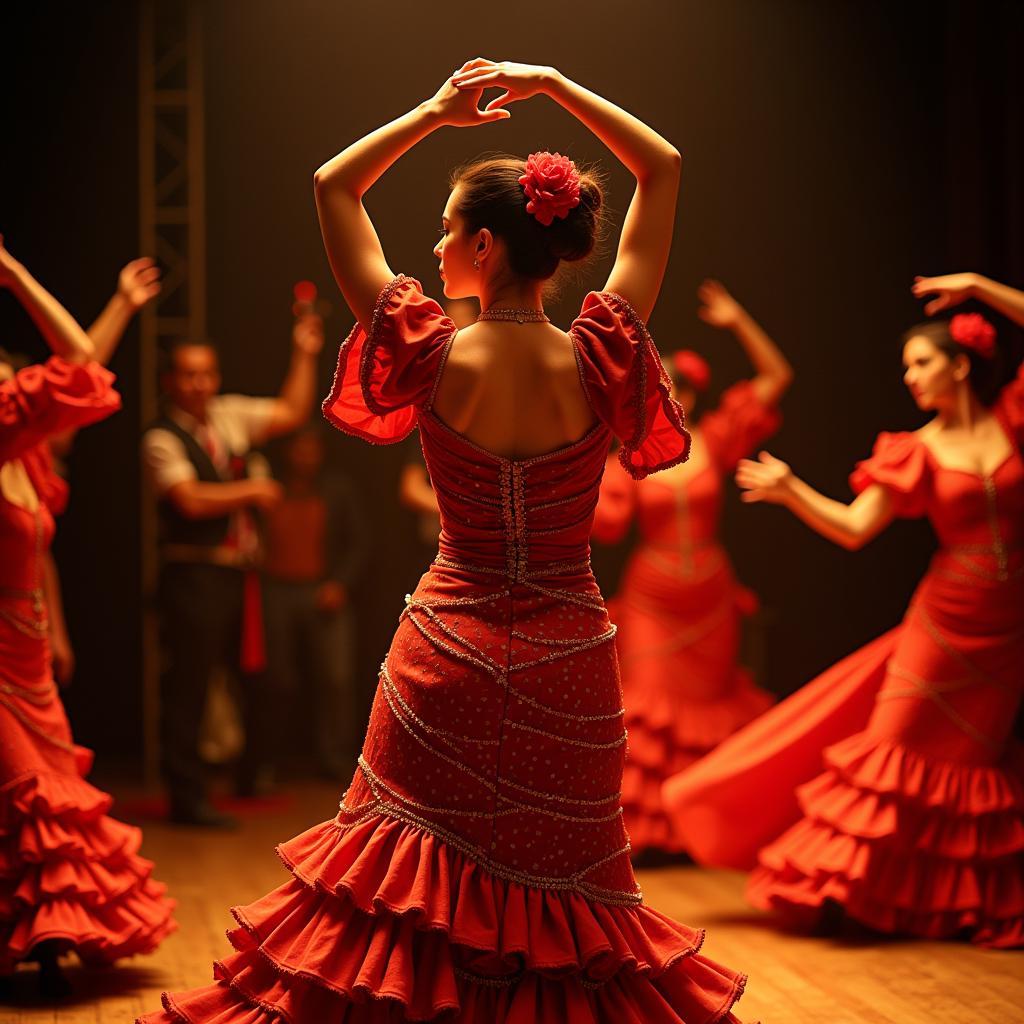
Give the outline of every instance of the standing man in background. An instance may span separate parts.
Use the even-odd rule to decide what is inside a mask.
[[[233,820],[217,811],[209,800],[206,770],[198,751],[199,734],[211,673],[221,665],[236,673],[242,691],[247,738],[236,781],[239,795],[255,795],[267,782],[267,768],[259,760],[271,746],[266,740],[272,711],[266,699],[262,623],[257,569],[261,555],[255,512],[273,507],[281,498],[281,488],[274,480],[250,478],[246,461],[251,449],[307,423],[316,392],[317,359],[323,343],[323,319],[313,313],[297,319],[293,330],[291,362],[277,398],[220,394],[221,377],[217,352],[208,342],[185,340],[171,348],[161,380],[165,413],[145,432],[142,442],[143,459],[159,502],[162,565],[158,597],[167,662],[161,685],[162,770],[169,791],[171,820],[180,824],[231,828]]]

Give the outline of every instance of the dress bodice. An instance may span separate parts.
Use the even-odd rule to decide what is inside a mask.
[[[424,297],[417,282],[399,276],[381,293],[368,331],[357,325],[341,348],[334,386],[324,405],[325,416],[339,428],[376,443],[400,442],[418,422],[423,449],[442,515],[439,563],[519,580],[585,569],[589,560],[589,538],[608,447],[613,433],[621,438],[618,466],[632,480],[686,460],[690,448],[681,408],[670,397],[669,382],[644,323],[622,298],[608,293],[590,293],[570,330],[583,388],[597,420],[581,439],[544,455],[512,460],[487,451],[445,424],[431,409],[447,354],[457,332],[454,324],[433,300]]]
[[[1004,388],[993,410],[1013,447],[1009,455],[988,475],[943,466],[917,433],[881,433],[870,458],[858,464],[850,480],[857,493],[874,483],[886,487],[896,514],[902,517],[928,517],[941,544],[940,557],[956,560],[976,578],[1006,581],[1024,574],[1024,369]]]
[[[70,364],[55,356],[45,364],[28,366],[10,379],[0,382],[0,470],[12,485],[16,476],[25,473],[38,500],[38,509],[11,502],[0,487],[0,599],[14,600],[41,587],[41,554],[49,547],[54,531],[53,516],[63,510],[67,496],[66,486],[53,470],[47,439],[54,434],[80,427],[112,414],[120,405],[118,394],[112,389],[113,375],[96,363]]]

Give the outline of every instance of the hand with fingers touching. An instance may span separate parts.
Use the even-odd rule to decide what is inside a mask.
[[[509,112],[491,103],[483,110],[479,106],[485,86],[465,84],[465,76],[492,64],[482,57],[467,62],[446,80],[428,103],[444,125],[459,127],[469,127],[507,119],[511,116]],[[456,83],[464,82],[461,86]]]
[[[713,279],[706,279],[698,289],[698,297],[703,305],[698,310],[698,316],[707,323],[718,328],[733,329],[738,323],[744,311],[742,306],[732,296],[721,283]]]
[[[738,464],[735,478],[738,486],[742,488],[741,500],[748,503],[765,502],[776,504],[785,504],[789,497],[793,474],[790,465],[762,450],[757,461],[747,459],[741,460]]]
[[[484,114],[497,112],[511,103],[521,101],[536,95],[547,93],[555,77],[555,71],[552,67],[510,62],[496,62],[483,58],[476,58],[465,65],[452,77],[451,82],[460,92],[475,95],[475,103],[479,103],[480,95],[484,89],[497,88],[504,90],[500,95],[490,100],[483,109]]]

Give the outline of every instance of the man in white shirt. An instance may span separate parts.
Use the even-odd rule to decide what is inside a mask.
[[[291,362],[277,398],[220,395],[221,378],[217,353],[208,343],[182,342],[171,348],[161,382],[165,398],[165,414],[142,435],[143,460],[159,501],[162,563],[159,596],[167,663],[161,684],[162,769],[169,792],[171,819],[177,823],[225,827],[234,823],[215,809],[208,799],[206,773],[197,744],[211,673],[221,664],[238,673],[246,699],[247,741],[239,772],[240,792],[256,789],[270,740],[267,702],[265,698],[255,570],[260,554],[254,511],[274,506],[282,492],[276,481],[250,477],[247,462],[250,450],[307,422],[316,393],[317,358],[323,343],[322,319],[312,314],[297,319],[293,332]]]

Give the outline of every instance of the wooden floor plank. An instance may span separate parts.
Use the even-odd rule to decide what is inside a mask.
[[[747,991],[737,1008],[741,1019],[769,1024],[1024,1024],[1024,952],[1000,952],[976,949],[965,944],[809,937],[780,931],[771,917],[751,910],[743,901],[743,877],[736,873],[677,866],[639,873],[647,902],[675,918],[709,930],[703,953],[751,975]],[[26,966],[17,974],[13,1004],[0,1005],[0,1024],[130,1024],[138,1014],[158,1008],[162,989],[180,990],[210,983],[213,960],[229,951],[224,931],[231,926],[230,905],[250,902],[289,878],[274,852],[275,844],[334,814],[340,795],[333,787],[313,784],[293,789],[275,809],[249,813],[238,833],[220,834],[174,828],[158,822],[145,823],[144,854],[156,861],[156,876],[167,883],[178,904],[179,931],[155,953],[100,972],[69,967],[76,995],[58,1008],[40,1005],[34,996],[34,969]]]

